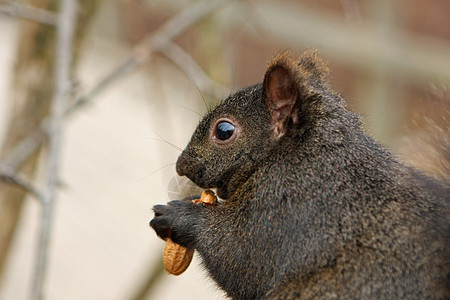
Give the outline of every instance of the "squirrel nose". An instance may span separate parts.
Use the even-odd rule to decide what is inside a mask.
[[[194,163],[194,160],[190,157],[191,156],[185,152],[187,151],[183,151],[181,155],[178,158],[176,164],[176,171],[179,176],[186,176],[190,173],[189,171]]]
[[[204,167],[202,161],[198,158],[191,154],[185,151],[178,157],[176,164],[176,171],[179,176],[187,176],[191,180],[198,184],[197,181],[201,181],[204,171]]]
[[[180,155],[177,160],[176,165],[176,171],[179,176],[185,176],[186,174],[186,161],[183,156],[184,155]]]

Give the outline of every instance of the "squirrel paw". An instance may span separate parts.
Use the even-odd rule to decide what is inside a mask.
[[[155,205],[153,208],[155,216],[150,222],[150,226],[155,230],[158,236],[164,240],[171,238],[176,243],[185,247],[191,248],[195,240],[196,235],[194,231],[197,228],[198,212],[201,206],[195,204],[190,201],[182,200],[175,200],[170,202],[166,205]]]

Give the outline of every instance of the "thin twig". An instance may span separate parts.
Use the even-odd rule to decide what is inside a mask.
[[[14,170],[19,169],[23,162],[27,160],[47,138],[48,134],[48,119],[44,119],[42,122],[40,127],[35,129],[28,135],[20,141],[10,153],[6,156],[4,160],[4,164]]]
[[[14,170],[5,166],[0,165],[0,181],[2,181],[14,184],[19,187],[23,189],[34,196],[34,197],[40,201],[41,201],[43,197],[38,188],[35,187],[31,181],[27,179],[24,175],[16,173]]]
[[[159,281],[164,274],[165,272],[164,266],[161,259],[158,258],[158,261],[157,261],[155,266],[151,269],[150,270],[148,275],[144,277],[146,280],[142,285],[137,291],[135,295],[134,295],[129,299],[137,300],[141,300],[148,299],[150,294],[152,290],[153,291],[155,286]]]
[[[7,3],[0,3],[0,15],[5,15],[7,16],[20,18],[44,24],[51,25],[56,25],[57,19],[57,13],[43,9],[38,8],[28,5],[19,3],[15,1],[3,1]]]
[[[40,230],[33,281],[33,285],[31,293],[31,299],[42,299],[47,265],[47,260],[50,237],[53,219],[53,211],[56,195],[60,165],[61,147],[63,134],[62,130],[64,111],[67,106],[69,91],[70,93],[70,70],[72,58],[73,46],[73,41],[77,8],[77,0],[60,0],[60,12],[57,27],[57,41],[55,69],[55,86],[49,122],[49,143],[47,155],[46,168],[47,180],[42,202],[42,210],[40,224]]]
[[[159,52],[165,56],[178,66],[181,70],[189,76],[193,82],[197,85],[200,90],[205,92],[219,99],[225,95],[230,89],[215,81],[210,78],[190,55],[180,47],[176,44],[172,42],[168,42],[165,48]]]

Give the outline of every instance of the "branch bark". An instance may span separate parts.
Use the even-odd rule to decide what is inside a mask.
[[[19,172],[28,178],[32,178],[40,151],[34,151],[13,168],[4,158],[15,150],[20,141],[26,137],[38,127],[48,112],[53,82],[52,66],[53,54],[52,47],[54,40],[53,27],[42,25],[38,23],[26,22],[23,26],[17,54],[11,99],[11,107],[10,120],[0,155],[2,159],[4,166],[10,168],[12,172]],[[0,219],[2,223],[0,227],[0,280],[4,273],[7,256],[15,231],[16,225],[19,219],[26,193],[22,188],[0,182]],[[54,0],[34,0],[29,3],[34,6],[43,7],[47,9],[54,7]]]
[[[23,174],[17,174],[19,173],[13,171],[9,168],[0,165],[0,181],[3,181],[9,183],[14,184],[29,193],[36,197],[40,202],[42,198],[42,197],[41,193]]]
[[[56,199],[58,177],[59,175],[62,140],[63,136],[63,117],[64,111],[67,106],[70,89],[70,78],[73,48],[73,41],[75,29],[75,23],[77,8],[77,0],[60,0],[60,11],[57,26],[56,62],[54,71],[55,75],[55,82],[54,93],[51,107],[49,123],[48,147],[46,163],[46,172],[47,180],[42,200],[42,207],[40,223],[40,230],[35,265],[31,295],[31,299],[43,299],[43,288],[46,277],[47,261],[50,238],[53,220],[53,212]]]
[[[8,16],[20,18],[36,22],[43,24],[51,25],[55,25],[57,20],[57,14],[51,11],[34,7],[30,5],[22,4],[15,1],[3,1],[6,3],[0,5],[0,14]]]

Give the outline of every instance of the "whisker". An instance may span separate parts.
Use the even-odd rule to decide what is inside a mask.
[[[168,185],[167,194],[168,192],[169,199],[174,200],[185,198],[189,196],[194,196],[198,197],[201,193],[202,189],[197,186],[196,184],[186,177],[182,177],[175,175],[170,181]]]
[[[175,149],[179,151],[180,152],[184,151],[183,150],[182,148],[171,142],[167,140],[160,135],[155,131],[153,129],[154,134],[156,134],[159,138],[160,141],[162,141],[173,147]],[[154,140],[158,140],[158,139],[154,139]]]
[[[196,82],[189,76],[189,77],[191,80],[191,81],[195,86],[197,90],[201,97],[206,109],[206,112],[209,112],[210,111],[210,107],[208,105],[204,95],[202,91]]]
[[[177,106],[184,109],[185,109],[192,112],[196,114],[200,117],[202,118],[203,117],[202,114],[201,114],[198,112],[194,110],[184,106],[180,105]]]
[[[170,163],[168,164],[167,164],[146,175],[140,180],[144,180],[148,178],[154,174],[168,167],[173,166],[176,164],[174,163]]]

